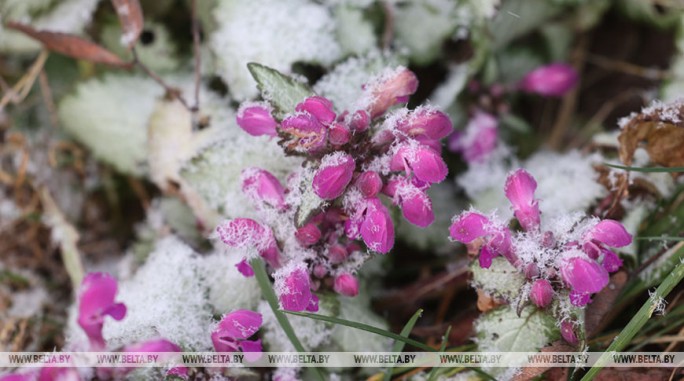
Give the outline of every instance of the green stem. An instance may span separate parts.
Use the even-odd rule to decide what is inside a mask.
[[[255,277],[261,290],[263,296],[267,301],[279,324],[282,328],[288,338],[295,348],[297,352],[306,352],[306,350],[297,337],[287,317],[279,308],[279,303],[276,295],[274,291],[262,260],[258,258],[251,261],[250,264],[254,271]],[[324,381],[325,378],[322,372],[319,368],[312,368],[320,381]]]
[[[684,277],[684,262],[681,262],[674,270],[661,284],[622,331],[608,348],[601,356],[596,363],[586,374],[580,381],[591,381],[601,369],[612,353],[620,351],[626,347],[654,313],[656,305],[655,301],[665,298]]]

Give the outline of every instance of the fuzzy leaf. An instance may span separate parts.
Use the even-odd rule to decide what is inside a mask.
[[[509,306],[503,306],[485,314],[476,321],[475,326],[478,338],[479,351],[527,352],[535,352],[559,338],[560,334],[555,324],[555,319],[543,311],[531,306],[524,308],[519,317],[514,309]]]
[[[122,38],[124,43],[129,49],[134,46],[143,30],[144,20],[142,11],[139,0],[112,0],[112,3],[115,9],[122,27],[123,33]]]
[[[37,30],[27,25],[15,22],[8,22],[7,27],[21,32],[43,44],[48,50],[74,58],[112,66],[126,68],[131,66],[131,63],[124,61],[116,55],[95,43],[74,35],[56,32],[44,31]]]
[[[286,114],[294,111],[297,104],[306,98],[315,94],[308,85],[299,82],[290,77],[283,74],[276,70],[257,63],[249,63],[247,66],[254,79],[257,81],[262,97],[270,102],[277,112],[277,116],[281,118]]]
[[[312,176],[307,176],[306,173],[300,186],[302,190],[301,198],[301,202],[297,210],[295,217],[295,222],[298,227],[303,226],[308,220],[311,217],[320,210],[325,201],[315,194],[312,185]]]

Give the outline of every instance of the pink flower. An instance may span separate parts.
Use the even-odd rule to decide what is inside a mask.
[[[329,247],[327,252],[327,256],[331,264],[338,264],[343,262],[349,255],[349,251],[343,246],[339,244],[334,244]]]
[[[354,159],[349,154],[338,152],[324,156],[322,160],[321,164],[313,178],[313,191],[320,197],[327,200],[331,200],[341,196],[352,179],[355,167]]]
[[[623,247],[629,245],[632,241],[632,236],[629,234],[621,223],[610,219],[606,219],[601,221],[591,229],[584,238],[587,240],[592,240],[597,241],[611,247]]]
[[[541,308],[544,308],[550,304],[554,295],[554,291],[549,281],[545,279],[538,279],[533,283],[530,294],[530,298],[534,304]]]
[[[619,258],[617,254],[610,250],[602,248],[601,251],[603,255],[603,259],[601,263],[605,270],[611,273],[618,271],[621,266],[623,265],[623,261]]]
[[[221,240],[230,247],[248,248],[253,247],[260,251],[265,250],[272,244],[274,238],[271,230],[263,226],[254,220],[247,218],[235,218],[237,219],[228,220],[217,226],[216,230]]]
[[[334,290],[338,293],[345,296],[352,297],[357,296],[359,291],[359,287],[358,280],[354,276],[348,273],[342,273],[335,278],[334,283]]]
[[[220,352],[235,352],[240,350],[246,354],[246,358],[251,361],[257,359],[262,351],[261,340],[246,340],[257,332],[263,323],[262,317],[259,313],[247,310],[236,310],[224,316],[218,324],[211,336],[215,351]]]
[[[355,132],[362,132],[368,129],[370,125],[370,116],[366,111],[362,110],[357,110],[351,117],[349,124],[351,130]]]
[[[246,277],[250,277],[254,276],[254,271],[250,264],[248,263],[246,259],[244,259],[235,265],[237,269],[242,275]]]
[[[473,212],[466,212],[455,219],[449,229],[451,238],[459,242],[467,244],[478,238],[483,237],[488,234],[489,228],[488,226],[491,224],[490,220],[481,214]]]
[[[79,373],[75,368],[57,367],[51,367],[47,366],[40,369],[37,381],[78,381],[82,379]],[[2,381],[10,381],[3,378]],[[28,378],[31,379],[36,379],[34,378]]]
[[[373,100],[367,109],[372,119],[383,114],[388,109],[392,106],[398,103],[404,103],[408,101],[409,96],[415,92],[418,85],[418,81],[414,73],[405,68],[400,68],[394,72],[381,78],[379,82],[373,84],[369,89]]]
[[[471,212],[465,212],[455,219],[449,229],[451,238],[459,242],[467,244],[478,238],[484,238],[485,242],[480,251],[479,260],[481,268],[490,268],[493,258],[499,255],[503,255],[509,262],[515,266],[518,261],[516,255],[512,252],[511,235],[510,230],[505,226],[496,226],[487,218],[479,213]]]
[[[574,257],[563,262],[560,269],[562,278],[570,287],[572,292],[571,297],[571,301],[575,305],[580,306],[585,304],[589,301],[588,297],[592,294],[599,292],[608,284],[609,280],[608,272],[603,267],[593,260],[588,260],[578,257]]]
[[[279,300],[282,308],[291,311],[301,311],[306,310],[312,312],[318,311],[318,299],[315,295],[311,293],[311,285],[309,276],[303,267],[297,267],[285,276],[276,277],[275,289],[279,291]]]
[[[464,132],[456,131],[449,136],[448,143],[448,149],[452,152],[461,153],[464,159],[469,163],[476,163],[484,161],[496,147],[498,142],[498,121],[494,116],[478,110],[470,120]]]
[[[379,199],[373,198],[368,200],[366,211],[363,221],[360,226],[360,233],[367,246],[373,251],[384,254],[390,251],[394,244],[394,227],[389,212]]]
[[[540,213],[537,200],[533,198],[537,185],[533,177],[523,169],[519,169],[508,176],[504,190],[506,196],[513,206],[515,216],[518,220],[523,228],[527,231],[538,229],[540,224]]]
[[[422,190],[409,182],[405,182],[397,188],[394,198],[396,202],[401,208],[404,218],[411,223],[420,227],[428,227],[435,219],[431,201],[427,194]]]
[[[303,246],[308,247],[313,245],[317,243],[321,238],[322,234],[319,228],[313,223],[309,223],[299,228],[295,233],[295,237],[299,243]]]
[[[179,346],[170,341],[161,338],[159,339],[154,339],[124,347],[122,353],[140,353],[153,352],[178,353],[183,352]],[[167,375],[171,375],[186,379],[188,378],[188,368],[184,366],[175,366],[167,371]],[[120,371],[123,370],[123,374],[118,375],[122,376],[136,368],[115,368]],[[173,357],[171,354],[166,356],[162,356],[156,360],[162,362]]]
[[[561,322],[560,329],[562,338],[567,342],[572,345],[578,345],[579,341],[574,331],[574,324],[569,321],[565,320]]]
[[[525,91],[539,94],[545,96],[562,96],[572,88],[574,87],[578,80],[578,75],[572,66],[564,63],[556,63],[537,68],[526,75],[522,80],[520,84],[521,89]]]
[[[259,168],[247,168],[242,171],[241,177],[242,183],[242,189],[245,194],[254,200],[264,203],[281,210],[286,207],[285,200],[285,190],[277,178],[267,171]]]
[[[36,372],[31,371],[33,372],[19,373],[13,373],[7,374],[0,376],[0,381],[36,381],[37,377],[37,376]]]
[[[396,129],[404,134],[408,137],[415,139],[420,142],[431,141],[437,141],[449,135],[453,130],[453,126],[448,116],[441,112],[430,108],[420,108],[411,113],[409,117],[399,120],[396,125]]]
[[[338,147],[346,144],[350,141],[351,137],[351,132],[347,127],[340,123],[333,123],[329,129],[329,142],[334,146]]]
[[[375,197],[382,189],[383,185],[382,179],[378,173],[373,171],[367,171],[360,174],[358,178],[356,179],[355,184],[364,197],[369,198]]]
[[[281,122],[280,130],[290,136],[290,141],[287,147],[298,152],[315,153],[320,151],[326,147],[328,130],[316,117],[307,112],[300,112],[287,117]]]
[[[265,103],[244,103],[239,109],[236,117],[237,123],[244,131],[253,136],[259,136],[264,135],[273,136],[277,136],[276,128],[277,123],[271,114],[271,108]]]
[[[111,275],[104,273],[89,273],[84,277],[79,293],[79,306],[78,323],[88,336],[91,345],[93,349],[104,349],[105,343],[102,332],[105,316],[109,315],[116,320],[122,320],[126,314],[126,306],[122,303],[115,303],[114,301],[117,290],[117,282]]]
[[[416,146],[408,145],[403,145],[397,149],[391,160],[390,169],[394,171],[404,170],[408,173],[412,172],[418,179],[428,183],[438,183],[444,180],[448,172],[446,164],[438,153],[428,147],[420,145]]]
[[[329,126],[335,119],[336,115],[333,109],[333,105],[331,101],[321,96],[312,96],[297,105],[295,109],[298,112],[307,112],[316,118],[321,123],[326,126]]]

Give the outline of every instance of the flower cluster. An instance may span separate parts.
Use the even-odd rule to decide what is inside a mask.
[[[550,306],[553,300],[567,294],[571,306],[582,307],[589,303],[592,295],[602,290],[609,283],[609,274],[618,270],[623,263],[611,248],[628,246],[633,238],[618,221],[584,217],[580,214],[560,217],[543,225],[538,200],[533,197],[537,186],[535,179],[524,170],[520,169],[508,176],[505,187],[505,195],[512,204],[515,217],[522,230],[511,230],[508,223],[497,220],[495,216],[488,217],[475,211],[467,211],[456,217],[450,228],[451,239],[479,248],[479,266],[489,268],[494,257],[503,256],[526,277],[529,283],[522,294],[541,309]]]
[[[238,125],[249,134],[280,137],[280,143],[286,154],[304,156],[306,167],[290,175],[284,187],[273,174],[258,168],[248,168],[242,175],[243,192],[256,203],[260,220],[241,218],[226,221],[216,229],[224,244],[260,255],[274,270],[275,285],[282,307],[292,311],[317,311],[317,297],[310,291],[324,284],[346,297],[358,294],[358,282],[353,274],[364,261],[361,240],[370,251],[385,254],[394,246],[394,226],[384,197],[400,208],[404,218],[414,225],[426,227],[435,220],[431,201],[426,192],[431,185],[443,181],[447,174],[447,167],[441,156],[441,140],[452,132],[452,124],[446,115],[428,106],[419,107],[413,110],[402,108],[389,112],[390,107],[407,101],[417,88],[417,79],[411,71],[401,67],[384,73],[364,86],[364,95],[358,102],[358,108],[338,113],[329,99],[318,96],[307,97],[279,122],[274,118],[272,108],[266,103],[246,103],[241,106],[237,118]],[[301,221],[304,205],[312,199],[317,200],[315,211]],[[246,277],[254,274],[246,261],[251,257],[248,252],[238,268]]]

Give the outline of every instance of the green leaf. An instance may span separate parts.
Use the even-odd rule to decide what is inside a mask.
[[[639,310],[606,350],[597,361],[595,365],[585,374],[581,381],[591,381],[601,369],[603,365],[610,357],[612,353],[622,351],[631,341],[651,317],[655,311],[657,305],[661,299],[666,297],[684,278],[684,262],[681,262],[660,285]]]
[[[246,66],[258,84],[259,89],[263,98],[269,101],[276,110],[278,118],[282,118],[286,114],[294,111],[297,104],[314,93],[309,86],[295,80],[291,77],[283,74],[276,70],[257,63],[250,63]]]
[[[312,187],[313,179],[313,172],[308,171],[303,174],[303,178],[300,184],[301,194],[301,201],[295,214],[295,222],[297,227],[303,226],[308,220],[311,217],[319,211],[323,205],[325,201],[316,195]]]
[[[664,241],[684,241],[684,237],[672,236],[643,236],[639,237],[635,237],[635,240],[647,240],[651,241],[654,240],[659,241],[657,240]]]
[[[326,316],[314,314],[280,310],[285,313],[293,315],[300,316],[332,323],[362,330],[403,342],[426,351],[435,352],[435,349],[418,341],[405,337],[398,334],[365,324],[359,323],[352,321]]]
[[[450,332],[452,328],[450,325],[442,338],[442,340],[439,352],[441,353],[445,351],[447,345]],[[432,381],[436,380],[439,374],[440,368],[438,367],[433,367],[428,376],[428,381]]]
[[[636,172],[647,172],[654,173],[652,172],[661,173],[684,172],[684,167],[633,167],[614,164],[604,163],[606,166],[619,169]]]
[[[422,315],[424,309],[418,309],[405,325],[400,333],[401,336],[408,338],[414,327],[417,321]],[[396,341],[392,348],[392,352],[397,353],[402,352],[406,342],[400,341]],[[385,374],[384,379],[386,381],[391,380],[393,366],[389,366]]]

